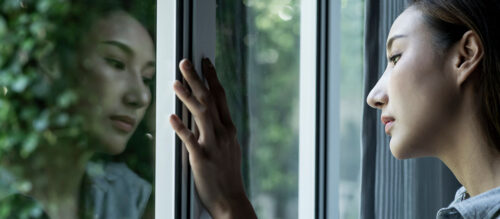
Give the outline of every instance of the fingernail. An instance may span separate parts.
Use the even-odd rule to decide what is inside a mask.
[[[186,60],[184,63],[184,67],[189,70],[191,70],[192,69],[192,65],[190,61]]]
[[[207,58],[206,57],[206,61],[208,65],[208,67],[213,69],[214,67],[211,61]]]
[[[208,59],[205,57],[203,57],[202,60],[202,65],[204,66],[208,66]]]
[[[175,80],[174,85],[175,90],[184,94],[186,94],[186,90],[182,84],[181,82],[177,81],[176,82]]]

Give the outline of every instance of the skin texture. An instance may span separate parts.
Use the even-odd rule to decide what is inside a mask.
[[[426,156],[438,157],[449,167],[471,196],[487,191],[500,185],[500,154],[487,141],[477,115],[478,110],[474,86],[472,82],[479,73],[478,67],[483,56],[483,49],[480,39],[476,33],[469,31],[464,34],[462,39],[446,51],[437,49],[433,43],[432,30],[425,24],[421,11],[411,6],[401,14],[394,23],[389,34],[387,46],[388,65],[383,75],[368,96],[367,101],[369,105],[382,111],[383,122],[392,121],[385,131],[391,136],[390,147],[392,153],[398,160]],[[200,198],[214,218],[255,218],[255,214],[243,190],[240,168],[241,156],[223,90],[212,67],[204,67],[204,73],[210,88],[205,87],[192,68],[189,62],[185,60],[180,63],[181,72],[192,89],[192,94],[180,81],[173,84],[176,94],[191,112],[200,131],[199,136],[187,129],[176,115],[171,116],[171,124],[188,149],[196,185]]]
[[[387,133],[391,136],[390,147],[392,154],[399,159],[413,158],[427,156],[437,157],[445,163],[467,190],[469,194],[473,196],[500,186],[500,156],[498,151],[494,149],[493,145],[489,145],[477,115],[479,109],[473,82],[480,72],[478,68],[484,54],[481,41],[477,34],[472,31],[468,31],[463,35],[462,39],[446,51],[437,48],[433,42],[432,30],[428,28],[420,11],[414,7],[410,7],[399,16],[394,23],[389,34],[387,53],[389,62],[385,72],[368,96],[367,101],[370,106],[382,110],[382,118],[389,118],[394,121],[386,129]],[[391,41],[394,36],[404,36]]]
[[[171,115],[170,121],[174,129],[185,144],[188,151],[197,190],[201,200],[214,218],[250,218],[257,218],[245,194],[241,172],[241,155],[240,146],[237,140],[235,127],[231,119],[224,91],[218,80],[214,67],[208,60],[203,60],[203,72],[207,80],[209,88],[202,82],[194,70],[192,64],[184,59],[180,64],[182,74],[192,89],[192,93],[179,81],[174,82],[174,89],[179,99],[183,102],[193,115],[200,134],[189,131],[176,115]]]
[[[382,116],[387,116],[395,119],[388,133],[392,137],[390,141],[390,148],[393,155],[399,159],[432,155],[439,149],[435,146],[439,140],[438,136],[442,135],[446,128],[457,115],[457,108],[459,100],[460,91],[456,84],[453,73],[443,63],[448,61],[446,55],[439,54],[435,49],[432,43],[432,34],[421,18],[421,11],[411,9],[404,12],[393,24],[388,39],[395,38],[387,49],[388,64],[386,69],[379,81],[371,91],[367,99],[368,105],[382,110]]]
[[[148,33],[140,23],[129,15],[123,12],[115,12],[97,22],[91,29],[89,38],[84,42],[83,51],[80,61],[80,67],[82,79],[82,88],[84,95],[88,98],[86,103],[82,104],[82,112],[88,122],[89,135],[95,137],[94,141],[98,143],[97,150],[110,154],[119,154],[124,150],[126,144],[142,119],[151,101],[151,93],[148,84],[155,74],[155,65],[154,44]],[[117,125],[118,121],[112,116],[125,116],[131,118],[133,122],[131,129],[120,129]]]
[[[57,147],[41,147],[31,159],[24,162],[26,172],[23,178],[32,182],[33,188],[28,194],[40,203],[50,218],[78,218],[78,204],[82,178],[88,161],[97,150],[112,155],[120,153],[124,150],[130,137],[143,117],[151,100],[151,94],[147,84],[148,80],[155,75],[154,54],[154,45],[148,33],[140,23],[124,12],[112,12],[96,21],[87,34],[83,43],[82,50],[78,52],[80,59],[77,71],[81,84],[80,89],[84,98],[79,106],[80,112],[88,123],[89,134],[95,144],[90,147],[79,147],[72,145]],[[109,117],[115,114],[126,115],[136,120],[135,125],[126,132],[115,127]]]

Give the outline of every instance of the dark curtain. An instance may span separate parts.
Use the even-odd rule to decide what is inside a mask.
[[[381,112],[372,108],[365,104],[363,112],[362,139],[362,174],[361,203],[361,218],[368,219],[378,218],[382,219],[401,218],[408,219],[435,218],[438,209],[447,206],[452,200],[456,191],[460,185],[446,166],[436,158],[426,158],[412,159],[400,161],[394,158],[389,149],[389,139],[384,132],[384,128],[379,119]],[[365,59],[364,82],[364,97],[366,97],[384,71],[387,62],[385,57],[385,43],[392,23],[407,6],[406,0],[365,0],[365,20]]]

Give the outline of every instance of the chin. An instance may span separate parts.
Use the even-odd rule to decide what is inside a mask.
[[[415,155],[415,154],[412,149],[414,149],[414,145],[407,143],[402,142],[401,139],[400,139],[396,137],[392,137],[389,144],[391,153],[395,158],[399,160],[403,160],[417,157]]]
[[[109,155],[117,155],[121,153],[125,150],[126,146],[126,140],[124,143],[122,139],[118,139],[114,140],[109,138],[102,141],[100,141],[104,143],[101,145],[100,146],[100,151]]]

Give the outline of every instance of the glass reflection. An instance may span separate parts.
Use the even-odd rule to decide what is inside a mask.
[[[154,160],[154,108],[150,106],[154,96],[153,89],[155,73],[155,47],[153,39],[155,18],[155,1],[117,1],[49,0],[29,1],[7,0],[0,4],[0,102],[0,218],[130,218],[153,217],[152,189]]]

